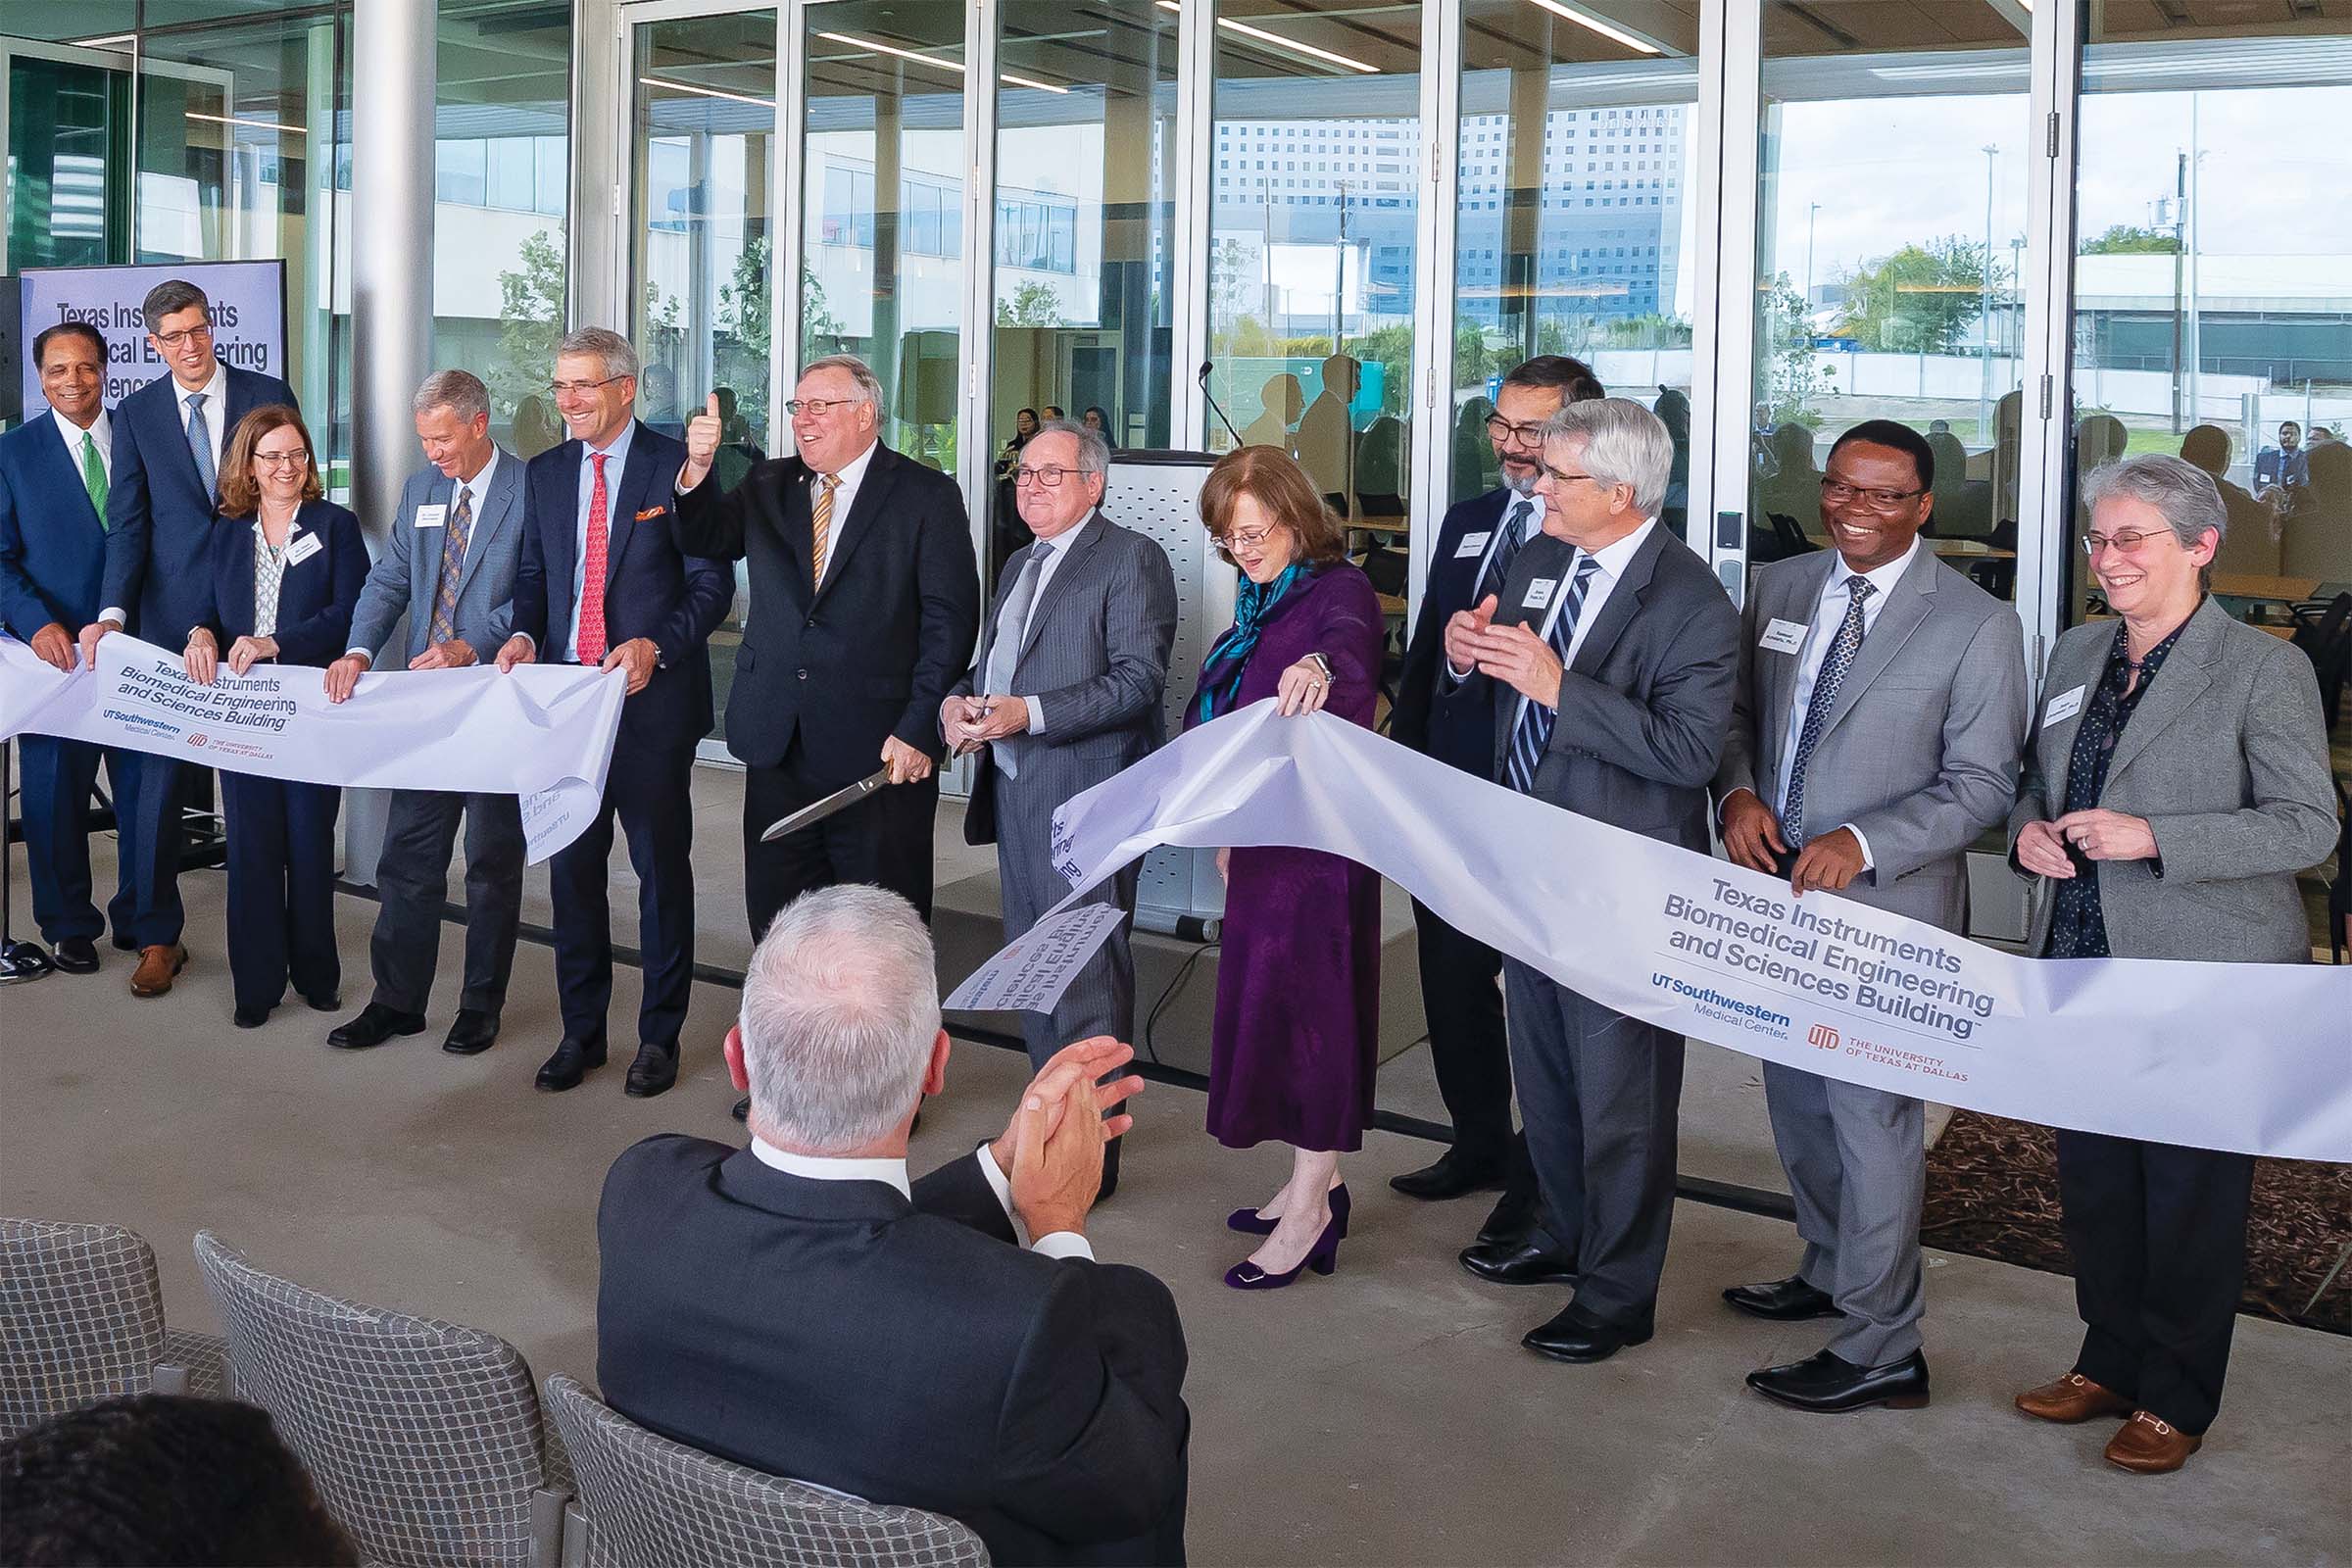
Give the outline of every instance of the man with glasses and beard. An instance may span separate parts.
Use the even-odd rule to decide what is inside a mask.
[[[1590,368],[1574,358],[1546,355],[1530,359],[1505,375],[1486,430],[1500,464],[1502,484],[1449,509],[1442,522],[1419,613],[1399,679],[1390,733],[1396,741],[1484,779],[1493,776],[1495,682],[1458,680],[1446,668],[1442,638],[1448,619],[1498,591],[1521,546],[1541,532],[1545,507],[1534,491],[1542,461],[1540,427],[1566,403],[1603,397],[1605,391]],[[1457,1140],[1433,1165],[1393,1178],[1393,1188],[1417,1200],[1445,1200],[1498,1186],[1506,1189],[1471,1252],[1508,1262],[1522,1251],[1534,1212],[1534,1183],[1522,1138],[1514,1138],[1510,1122],[1511,1090],[1497,952],[1452,928],[1416,900],[1419,963],[1435,1071]],[[1465,1266],[1508,1283],[1512,1272],[1482,1270],[1465,1254]]]

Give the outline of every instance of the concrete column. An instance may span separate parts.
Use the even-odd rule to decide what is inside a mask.
[[[353,192],[353,508],[370,538],[379,545],[392,525],[403,477],[419,461],[410,405],[415,389],[429,369],[432,338],[436,65],[436,7],[412,0],[355,0],[352,28]],[[386,799],[381,792],[350,791],[345,802],[345,876],[371,886],[385,823]]]

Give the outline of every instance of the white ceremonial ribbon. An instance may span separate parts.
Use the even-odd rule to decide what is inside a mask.
[[[1690,1037],[1824,1076],[2016,1119],[2162,1143],[2352,1163],[2352,967],[2129,959],[2029,960],[1831,894],[1793,898],[1786,881],[1646,838],[1479,780],[1330,715],[1282,719],[1269,700],[1200,727],[1065,804],[1054,819],[1055,865],[1076,889],[1089,889],[1152,846],[1293,846],[1340,855],[1381,871],[1458,929],[1611,1008]],[[989,1010],[1015,994],[1023,1006],[1047,1009],[1104,933],[1073,894],[947,1000],[954,1010]]]
[[[365,673],[346,704],[329,703],[319,667],[257,663],[239,678],[222,659],[211,687],[187,678],[182,657],[120,633],[100,642],[96,670],[57,671],[20,642],[0,638],[0,738],[28,732],[139,751],[233,772],[326,785],[516,795],[520,800],[528,860],[536,864],[579,836],[600,801],[625,695],[625,676],[585,668],[529,665],[503,675],[487,664],[453,671]]]

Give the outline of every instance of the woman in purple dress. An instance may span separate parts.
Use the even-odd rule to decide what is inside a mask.
[[[1232,1213],[1229,1227],[1267,1239],[1225,1278],[1236,1289],[1273,1289],[1291,1284],[1305,1266],[1330,1274],[1348,1223],[1348,1194],[1338,1175],[1339,1153],[1358,1150],[1372,1111],[1377,1037],[1380,879],[1375,871],[1329,854],[1291,848],[1244,847],[1219,852],[1227,889],[1213,1038],[1207,1127],[1227,1147],[1247,1148],[1271,1138],[1294,1147],[1293,1173],[1267,1203]],[[1373,722],[1385,629],[1377,595],[1365,574],[1344,560],[1344,532],[1301,468],[1278,448],[1243,447],[1220,459],[1203,485],[1199,504],[1211,539],[1242,573],[1235,624],[1210,651],[1187,716],[1187,728],[1272,697],[1286,716],[1323,710],[1369,728]]]

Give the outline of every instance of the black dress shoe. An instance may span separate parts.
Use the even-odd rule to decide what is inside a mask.
[[[632,1098],[651,1098],[661,1095],[673,1086],[677,1072],[678,1049],[673,1045],[667,1047],[642,1043],[626,1076],[623,1093]]]
[[[141,946],[135,939],[121,931],[117,931],[112,934],[111,945],[118,951],[128,953],[138,952]]]
[[[1497,1244],[1479,1243],[1462,1250],[1458,1257],[1463,1267],[1474,1276],[1492,1283],[1506,1285],[1574,1285],[1578,1278],[1574,1259],[1563,1255],[1557,1250],[1522,1241]]]
[[[1613,1323],[1597,1318],[1572,1302],[1546,1323],[1529,1332],[1522,1340],[1523,1347],[1551,1359],[1580,1364],[1604,1360],[1621,1348],[1648,1342],[1654,1331],[1652,1316],[1646,1314],[1632,1323]]]
[[[734,1119],[740,1122],[747,1122],[751,1102],[750,1096],[746,1095],[739,1099],[732,1108],[731,1114]]]
[[[1503,1173],[1498,1163],[1458,1157],[1458,1151],[1450,1149],[1430,1165],[1393,1177],[1389,1185],[1400,1195],[1423,1200],[1449,1200],[1478,1191],[1494,1190],[1503,1187]]]
[[[1522,1246],[1537,1223],[1537,1194],[1531,1189],[1523,1191],[1507,1187],[1489,1214],[1477,1235],[1479,1244],[1508,1247]]]
[[[339,1011],[343,1004],[339,993],[327,993],[316,996],[306,995],[304,999],[307,1004],[314,1010],[324,1012]]]
[[[500,1026],[499,1014],[480,1009],[461,1009],[442,1045],[444,1053],[461,1055],[476,1054],[489,1049],[498,1037]]]
[[[1843,1412],[1880,1404],[1905,1409],[1924,1407],[1930,1402],[1929,1373],[1923,1352],[1916,1350],[1901,1360],[1872,1369],[1858,1366],[1826,1349],[1803,1361],[1771,1367],[1749,1373],[1744,1381],[1749,1387],[1780,1403],[1798,1409],[1820,1412]]]
[[[537,1089],[552,1092],[566,1092],[579,1084],[587,1071],[603,1065],[608,1057],[602,1041],[591,1047],[575,1039],[565,1038],[537,1071],[534,1082]]]
[[[1729,1304],[1755,1317],[1776,1321],[1794,1321],[1822,1317],[1843,1317],[1830,1294],[1813,1287],[1797,1275],[1783,1280],[1726,1288],[1721,1294]]]
[[[82,937],[68,937],[55,944],[51,956],[55,967],[63,972],[80,974],[94,972],[99,968],[100,962],[93,941]]]
[[[335,1049],[358,1050],[373,1048],[396,1036],[415,1035],[426,1026],[422,1014],[402,1012],[371,1002],[350,1020],[330,1032],[326,1042]]]
[[[234,1009],[232,1020],[235,1026],[241,1029],[251,1029],[261,1027],[268,1019],[270,1009],[240,1006]]]

